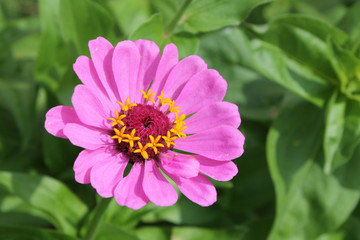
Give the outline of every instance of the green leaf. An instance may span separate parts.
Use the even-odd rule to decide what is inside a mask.
[[[77,156],[79,152],[77,148],[72,145],[68,140],[56,138],[48,133],[44,133],[42,139],[43,146],[42,151],[43,149],[44,160],[46,165],[52,173],[60,174],[65,171],[71,169],[72,173],[72,167]]]
[[[87,207],[78,199],[76,195],[69,190],[65,185],[58,181],[49,177],[43,176],[34,176],[20,173],[0,172],[0,190],[5,191],[8,195],[16,197],[20,203],[31,206],[35,210],[42,213],[43,217],[50,221],[53,224],[60,230],[71,235],[75,235],[77,231],[77,226],[87,211]],[[6,206],[2,205],[3,209]]]
[[[48,227],[52,225],[47,221],[39,217],[30,214],[19,212],[2,212],[4,213],[0,213],[0,226],[14,226],[21,227],[25,226],[30,227]]]
[[[316,74],[310,69],[294,59],[288,56],[279,48],[275,46],[255,39],[252,43],[252,47],[254,55],[254,63],[257,70],[258,71],[269,79],[283,86],[296,94],[318,106],[323,106],[329,97],[332,91],[332,86],[325,80]]]
[[[66,48],[65,42],[61,34],[60,23],[59,24],[60,14],[59,8],[60,4],[60,0],[46,1],[48,0],[39,0],[39,8],[42,31],[38,52],[38,56],[36,60],[34,73],[36,81],[46,86],[46,87],[54,92],[58,88],[59,81],[64,74],[67,64],[68,64],[69,54]]]
[[[35,104],[36,90],[34,84],[31,82],[12,80],[14,81],[5,81],[0,78],[0,100],[2,101],[12,114],[14,119],[21,134],[22,149],[24,149],[29,143],[32,134],[34,129],[33,126],[35,118],[34,113],[35,108]]]
[[[143,0],[127,0],[119,1],[115,0],[106,1],[108,6],[110,10],[113,14],[122,31],[123,31],[126,37],[134,31],[132,30],[136,29],[143,23],[151,16],[150,9],[150,2]]]
[[[118,240],[120,237],[121,239],[122,240],[137,240],[139,239],[135,236],[121,229],[117,226],[112,224],[104,223],[106,224],[102,224],[98,231],[96,235],[95,240]]]
[[[340,85],[339,89],[350,98],[360,100],[360,59],[354,56],[351,52],[347,50],[342,48],[335,43],[330,40],[328,42],[328,46],[330,58],[331,63],[337,74],[338,78],[340,81]]]
[[[108,12],[95,2],[88,0],[80,0],[76,1],[68,0],[60,0],[60,24],[64,38],[68,45],[70,53],[73,57],[77,57],[79,55],[88,55],[88,41],[97,37],[102,36],[109,39],[113,38],[113,27],[114,25],[113,20]]]
[[[356,147],[359,146],[360,140],[360,104],[358,101],[350,100],[345,100],[342,96],[335,98],[334,96],[329,103],[327,117],[326,121],[327,125],[326,129],[324,142],[325,160],[325,171],[328,172],[332,171],[343,164],[349,161],[353,156]]]
[[[272,1],[270,0],[244,0],[240,1],[236,0],[194,0],[189,6],[186,10],[180,21],[179,25],[179,30],[182,29],[194,33],[212,31],[227,26],[232,26],[239,25],[248,15],[252,9],[260,5]]]
[[[139,240],[148,240],[149,236],[152,236],[153,239],[160,240],[166,240],[170,239],[170,232],[171,232],[170,228],[158,227],[141,227],[136,230],[136,236],[137,236]]]
[[[199,228],[195,227],[176,227],[172,229],[171,239],[175,239],[190,240],[196,239],[219,240],[239,240],[243,239],[243,236],[245,232],[244,228],[222,229]]]
[[[198,39],[193,36],[188,34],[166,35],[164,32],[164,26],[162,16],[159,14],[154,14],[150,19],[150,20],[143,24],[130,35],[129,39],[134,41],[138,39],[144,39],[151,40],[158,44],[160,48],[163,48],[166,44],[173,43],[177,45],[179,52],[179,57],[182,58],[195,53],[198,47]]]
[[[6,227],[0,226],[0,237],[1,239],[22,240],[38,240],[42,239],[51,240],[75,240],[76,238],[57,232],[50,230],[40,229],[36,228],[16,227]]]
[[[250,43],[248,38],[243,31],[237,28],[226,28],[226,29],[203,35],[200,41],[199,55],[203,58],[210,68],[216,69],[226,80],[228,84],[227,95],[226,93],[225,101],[236,103],[241,110],[242,117],[258,120],[269,120],[275,117],[282,99],[285,92],[284,88],[268,80],[264,77],[254,70],[254,66]]]
[[[332,38],[336,43],[340,45],[345,43],[347,39],[347,35],[338,29],[327,23],[311,17],[300,15],[290,15],[278,18],[270,23],[268,29],[264,32],[258,32],[263,40],[277,47],[290,58],[297,62],[321,78],[335,85],[338,85],[337,76],[333,68],[329,59],[328,48],[327,42],[328,38]]]
[[[275,185],[277,205],[275,222],[268,240],[287,239],[293,239],[302,240],[313,239],[326,232],[335,231],[349,216],[357,204],[360,196],[357,169],[356,157],[354,157],[350,164],[345,165],[334,174],[325,174],[321,169],[318,162],[322,162],[321,142],[323,129],[323,113],[309,104],[303,103],[289,104],[281,113],[270,130],[267,142],[267,153],[270,170]]]
[[[336,91],[330,99],[327,107],[326,116],[326,125],[323,144],[324,150],[325,162],[324,171],[329,174],[335,166],[333,165],[339,165],[333,162],[344,162],[344,160],[340,161],[341,159],[335,158],[335,154],[339,149],[340,142],[343,135],[345,121],[346,103],[346,99],[343,95],[339,95]]]
[[[360,17],[359,13],[360,9],[360,2],[356,2],[358,3],[354,3],[341,20],[338,24],[338,27],[344,31],[350,36],[351,44],[351,49],[353,53],[357,53],[357,55],[360,59]]]

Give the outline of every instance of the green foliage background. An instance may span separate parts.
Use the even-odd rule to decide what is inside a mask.
[[[241,131],[246,135],[245,154],[235,161],[240,171],[231,182],[214,182],[218,191],[218,200],[212,207],[202,208],[182,196],[174,206],[163,208],[150,204],[138,211],[118,206],[113,200],[107,212],[96,239],[129,239],[134,240],[161,239],[314,240],[360,240],[360,3],[354,0],[194,0],[185,8],[181,18],[173,20],[184,1],[176,0],[0,0],[0,239],[75,239],[83,237],[99,199],[90,185],[77,184],[73,176],[72,165],[80,149],[73,146],[66,140],[53,137],[44,130],[44,116],[48,109],[56,105],[69,105],[74,86],[80,83],[71,66],[79,55],[89,55],[87,42],[101,35],[115,44],[124,39],[150,39],[162,47],[173,41],[179,48],[181,58],[191,54],[197,54],[204,58],[210,67],[218,70],[229,83],[226,100],[238,104],[242,119]]]

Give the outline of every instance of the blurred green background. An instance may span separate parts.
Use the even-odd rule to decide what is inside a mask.
[[[77,56],[89,54],[87,42],[99,36],[109,39],[114,45],[119,41],[127,39],[135,40],[139,38],[153,40],[163,48],[168,43],[173,42],[178,46],[181,58],[193,54],[200,55],[210,67],[218,70],[229,83],[226,100],[238,104],[242,119],[241,130],[246,137],[245,154],[235,161],[239,169],[238,175],[230,182],[214,182],[218,192],[218,202],[204,209],[182,196],[174,206],[163,208],[150,204],[138,211],[119,206],[113,201],[107,212],[96,239],[160,239],[185,240],[189,239],[294,240],[360,240],[360,3],[354,0],[193,0],[185,10],[179,21],[172,21],[181,4],[180,0],[0,0],[0,239],[77,239],[83,236],[99,199],[90,185],[82,185],[75,182],[72,167],[80,149],[71,145],[67,140],[56,138],[46,132],[43,126],[45,113],[52,107],[58,105],[70,105],[74,86],[80,83],[72,68]]]

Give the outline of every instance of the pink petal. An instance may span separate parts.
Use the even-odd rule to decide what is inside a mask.
[[[167,78],[170,72],[173,68],[178,62],[179,57],[178,54],[178,50],[175,44],[169,44],[165,46],[165,47],[156,72],[156,75],[153,82],[151,86],[151,89],[155,92],[159,94],[162,91]]]
[[[97,75],[96,70],[93,63],[88,57],[84,56],[79,56],[73,66],[74,70],[79,78],[83,83],[85,85],[94,93],[95,93],[97,97],[104,105],[112,107],[112,106],[107,95],[106,91],[103,86]]]
[[[207,67],[206,63],[198,56],[193,55],[185,58],[180,61],[171,71],[167,79],[163,88],[165,98],[170,98],[175,100],[183,88],[187,81],[196,74],[206,69]]]
[[[159,162],[161,169],[162,169],[172,174],[186,178],[191,178],[197,176],[199,172],[199,168],[200,164],[195,157],[191,155],[187,155],[171,152],[167,152],[169,153],[163,154],[160,157],[160,164]]]
[[[141,93],[138,84],[138,75],[140,63],[140,54],[138,49],[135,44],[131,41],[128,40],[119,42],[115,48],[113,55],[112,62],[112,67],[115,80],[121,99],[124,103],[128,97],[130,97],[130,102],[136,102]]]
[[[120,99],[118,94],[115,90],[117,89],[113,78],[112,67],[111,60],[112,62],[112,57],[114,49],[111,43],[104,38],[98,37],[97,39],[89,41],[89,48],[91,56],[93,62],[98,76],[102,84],[108,95],[111,102],[114,103]]]
[[[144,174],[144,168],[139,162],[135,162],[129,174],[124,178],[120,182],[115,189],[114,194],[115,198],[117,202],[120,206],[126,206],[135,210],[139,209],[147,204],[149,200],[145,194],[142,185]]]
[[[191,178],[185,178],[179,177],[175,175],[167,173],[170,178],[176,183],[182,193],[188,198],[192,201],[202,206],[209,206],[213,204],[217,199],[217,195],[216,190],[212,183],[204,176],[200,174],[198,176]]]
[[[105,113],[105,107],[100,101],[87,86],[83,85],[76,85],[72,98],[72,102],[75,110],[79,118],[84,124],[96,127],[102,128],[106,128],[111,129],[108,118],[111,116],[110,110],[107,109]]]
[[[80,152],[80,153],[74,163],[73,169],[75,173],[75,180],[80,183],[85,184],[90,183],[90,172],[92,168],[95,164],[104,160],[108,158],[112,155],[110,150],[106,148],[99,148],[95,150],[90,150],[86,149]]]
[[[212,69],[208,69],[199,73],[194,76],[188,81],[178,97],[175,102],[177,106],[179,106],[182,113],[189,114],[196,112],[202,108],[206,107],[206,106],[215,102],[222,101],[225,95],[227,87],[227,83],[220,75],[217,71]]]
[[[74,145],[87,149],[93,150],[107,145],[111,145],[115,142],[111,139],[110,133],[108,131],[80,124],[72,123],[70,123],[65,125],[64,132],[65,136],[69,138],[70,142]]]
[[[80,123],[80,121],[77,116],[76,113],[72,107],[66,106],[57,106],[52,108],[46,113],[45,128],[49,133],[55,136],[63,138],[67,138],[63,132],[63,130],[66,124],[71,123]]]
[[[91,172],[91,184],[97,191],[100,196],[105,198],[114,196],[114,189],[123,178],[123,174],[129,159],[122,154],[116,153],[101,161],[98,162],[92,167]]]
[[[178,197],[177,193],[170,183],[166,179],[159,170],[154,161],[150,160],[145,161],[145,166],[143,184],[143,188],[146,195],[150,201],[159,206],[170,206],[177,202]]]
[[[218,181],[228,181],[230,180],[237,174],[238,170],[236,165],[231,161],[218,161],[211,159],[199,155],[195,158],[199,161],[200,165],[200,172]]]
[[[184,130],[184,133],[188,134],[192,133],[196,133],[212,128],[223,125],[228,125],[237,128],[240,126],[240,116],[237,105],[231,103],[225,102],[217,102],[212,104],[211,104],[206,107],[201,109],[185,121],[186,123],[187,129]]]
[[[188,136],[184,139],[179,139],[175,140],[176,145],[177,144],[176,148],[183,151],[195,153],[213,159],[217,160],[226,161],[234,159],[242,155],[244,142],[245,139],[241,132],[237,129],[229,126],[221,126],[209,129],[193,135]]]
[[[149,85],[154,78],[160,59],[160,50],[158,46],[154,42],[146,40],[138,39],[140,40],[135,41],[135,43],[139,50],[140,54],[140,65],[138,75],[138,87],[139,91],[140,89],[145,91],[148,89]],[[141,99],[137,99],[138,102]]]

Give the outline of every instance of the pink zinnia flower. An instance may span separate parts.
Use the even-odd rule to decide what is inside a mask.
[[[88,43],[92,60],[85,56],[80,56],[74,64],[74,69],[83,84],[76,86],[72,98],[73,107],[65,106],[57,106],[49,110],[46,116],[45,127],[48,132],[58,137],[67,138],[75,145],[84,148],[75,161],[74,168],[76,182],[84,184],[91,183],[99,195],[105,198],[114,196],[118,204],[135,209],[141,208],[150,201],[159,206],[171,206],[178,200],[177,192],[165,177],[163,173],[175,182],[182,193],[192,201],[202,206],[209,206],[217,200],[216,188],[204,175],[220,181],[229,181],[238,171],[236,166],[231,160],[243,154],[244,137],[238,129],[240,121],[237,105],[222,101],[226,92],[227,84],[217,71],[210,69],[199,56],[190,56],[179,61],[177,47],[173,44],[166,45],[161,57],[159,48],[154,42],[145,40],[119,42],[115,48],[105,39],[100,37]],[[124,170],[130,164],[132,170],[124,177]]]

